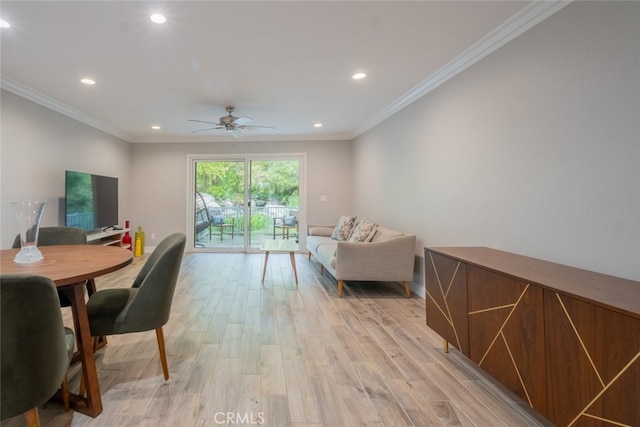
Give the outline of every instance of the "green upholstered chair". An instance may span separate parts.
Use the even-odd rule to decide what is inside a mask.
[[[27,425],[39,425],[37,407],[50,399],[61,387],[65,410],[69,408],[68,397],[68,384],[66,374],[74,348],[75,338],[72,330],[64,327],[55,285],[50,279],[40,276],[21,274],[0,276],[1,328],[1,377],[0,381],[1,419],[6,419],[24,413],[27,421]]]
[[[95,337],[144,331],[155,330],[157,338],[162,366],[165,380],[169,379],[162,326],[166,324],[169,318],[174,293],[180,269],[186,241],[186,236],[182,233],[176,233],[164,238],[151,254],[143,266],[130,288],[116,288],[99,290],[90,296],[87,306],[91,335]]]
[[[67,245],[86,244],[87,242],[87,236],[85,231],[79,228],[71,227],[65,227],[54,226],[50,227],[40,227],[38,235],[38,239],[37,246]],[[14,240],[12,248],[20,248],[21,244],[20,235],[18,234]]]
[[[83,245],[87,243],[87,236],[85,231],[79,228],[71,227],[65,227],[53,226],[51,227],[40,227],[38,235],[38,239],[37,246],[72,245]],[[69,300],[63,293],[59,292],[59,302],[61,307],[69,307],[71,304]],[[12,248],[21,248],[21,241],[19,233],[14,240]],[[95,291],[95,283],[91,279],[86,285],[90,293]]]

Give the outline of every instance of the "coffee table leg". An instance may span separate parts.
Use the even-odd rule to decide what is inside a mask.
[[[296,284],[296,288],[298,285],[298,279],[296,266],[295,257],[295,253],[293,252],[289,252],[291,261],[292,267],[294,274]]]
[[[269,255],[269,251],[265,251],[265,257],[263,269],[262,279],[261,283],[264,284],[264,281],[266,273],[268,259]]]

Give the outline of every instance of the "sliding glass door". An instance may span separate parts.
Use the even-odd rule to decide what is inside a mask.
[[[299,225],[302,221],[301,196],[302,171],[305,159],[300,155],[281,155],[279,156],[255,156],[240,158],[208,157],[199,156],[190,159],[191,179],[190,218],[192,235],[190,240],[193,244],[193,251],[257,251],[263,239],[284,238],[299,239]]]

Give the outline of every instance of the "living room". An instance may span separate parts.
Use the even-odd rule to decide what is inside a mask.
[[[343,214],[357,215],[416,235],[416,259],[412,292],[424,298],[423,248],[435,246],[485,246],[636,281],[640,280],[640,116],[639,48],[640,32],[640,3],[597,1],[570,4],[387,119],[351,140],[132,143],[70,118],[2,88],[1,224],[1,247],[9,248],[18,230],[9,202],[17,200],[44,200],[49,202],[42,225],[60,225],[60,201],[64,196],[64,170],[84,170],[120,178],[120,221],[130,220],[158,238],[188,229],[188,156],[195,154],[238,155],[281,153],[306,153],[306,224],[333,224]]]
[[[423,246],[488,246],[635,280],[640,279],[640,218],[637,109],[638,96],[636,4],[621,2],[573,3],[377,126],[350,141],[289,141],[218,143],[129,143],[3,90],[2,99],[2,246],[9,247],[18,229],[9,201],[41,198],[50,202],[42,224],[59,224],[59,199],[64,197],[64,169],[80,170],[120,177],[120,216],[160,237],[187,228],[186,157],[190,154],[307,153],[307,223],[332,224],[343,214],[358,215],[417,235],[416,255]],[[413,286],[418,293],[423,281],[418,266]]]

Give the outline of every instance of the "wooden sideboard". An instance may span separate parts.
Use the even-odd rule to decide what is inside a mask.
[[[483,247],[425,247],[426,324],[445,339],[445,347],[452,345],[554,424],[558,426],[640,426],[640,282],[615,277]]]

